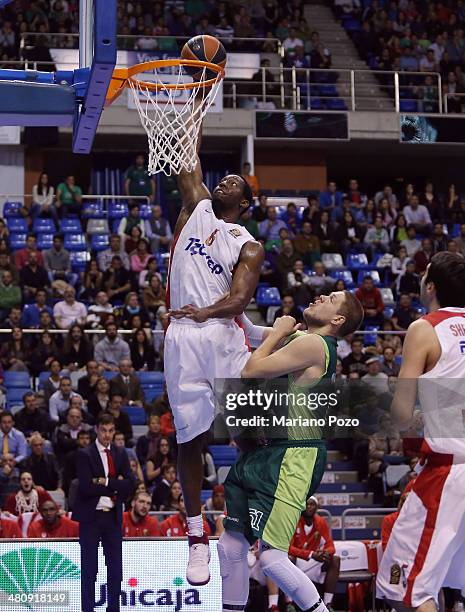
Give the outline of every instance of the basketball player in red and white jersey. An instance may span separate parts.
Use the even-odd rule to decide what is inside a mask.
[[[229,175],[223,178],[211,195],[203,182],[202,169],[198,158],[196,168],[191,172],[182,171],[177,178],[183,204],[175,229],[175,236],[171,252],[167,291],[171,320],[165,339],[164,352],[165,375],[170,403],[173,413],[178,444],[178,469],[186,507],[190,551],[186,576],[189,583],[196,586],[206,584],[210,577],[208,564],[210,555],[208,539],[204,532],[201,510],[201,489],[204,471],[201,455],[206,433],[212,424],[215,415],[214,382],[216,378],[240,378],[241,371],[249,357],[249,351],[243,330],[234,319],[243,313],[255,291],[264,257],[263,247],[237,222],[240,216],[253,202],[252,192],[246,181],[240,175]]]
[[[378,596],[387,599],[396,610],[414,609],[423,612],[437,611],[438,594],[442,586],[465,589],[465,406],[463,388],[465,377],[465,258],[448,252],[440,252],[431,259],[421,284],[421,298],[428,311],[427,315],[413,323],[409,328],[404,342],[402,366],[391,410],[393,416],[401,431],[407,431],[411,426],[418,391],[424,425],[424,440],[418,440],[423,461],[423,467],[418,476],[395,524],[380,565],[377,581]]]

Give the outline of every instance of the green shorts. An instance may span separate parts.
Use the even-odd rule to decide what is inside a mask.
[[[252,545],[259,538],[273,547],[287,552],[301,514],[305,508],[308,497],[313,494],[319,485],[325,469],[327,456],[325,444],[316,441],[301,443],[287,441],[283,443],[273,443],[242,455],[231,468],[225,482],[227,515],[224,521],[224,529],[242,532]]]

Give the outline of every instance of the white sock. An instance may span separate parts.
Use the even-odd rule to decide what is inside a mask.
[[[334,594],[332,593],[326,593],[325,591],[323,598],[323,600],[326,605],[331,604],[332,600],[333,600]]]
[[[278,606],[279,594],[268,595],[269,607],[275,606]]]
[[[203,527],[203,519],[202,515],[191,517],[187,517],[188,531],[188,535],[195,536],[202,537],[204,532]]]

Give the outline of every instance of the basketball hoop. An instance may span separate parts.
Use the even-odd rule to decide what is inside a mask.
[[[149,159],[148,170],[151,175],[162,172],[168,177],[183,170],[190,172],[194,170],[197,162],[197,145],[203,118],[214,101],[225,71],[218,65],[198,60],[173,59],[148,62],[136,65],[128,69],[115,69],[105,102],[111,105],[126,87],[132,91],[135,106],[148,137],[150,155]],[[201,77],[193,81],[185,71],[190,68],[199,68]],[[150,73],[150,80],[144,80],[137,77],[143,73]],[[169,73],[172,82],[167,82]],[[168,74],[167,69],[172,69]]]

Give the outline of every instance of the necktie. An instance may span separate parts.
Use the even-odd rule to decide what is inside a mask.
[[[5,455],[9,454],[9,444],[8,437],[5,433],[4,435],[3,442],[3,448],[2,452],[4,456]]]
[[[108,464],[108,477],[111,478],[116,478],[116,471],[114,463],[113,458],[109,449],[107,448],[106,447],[105,452],[107,456]]]

